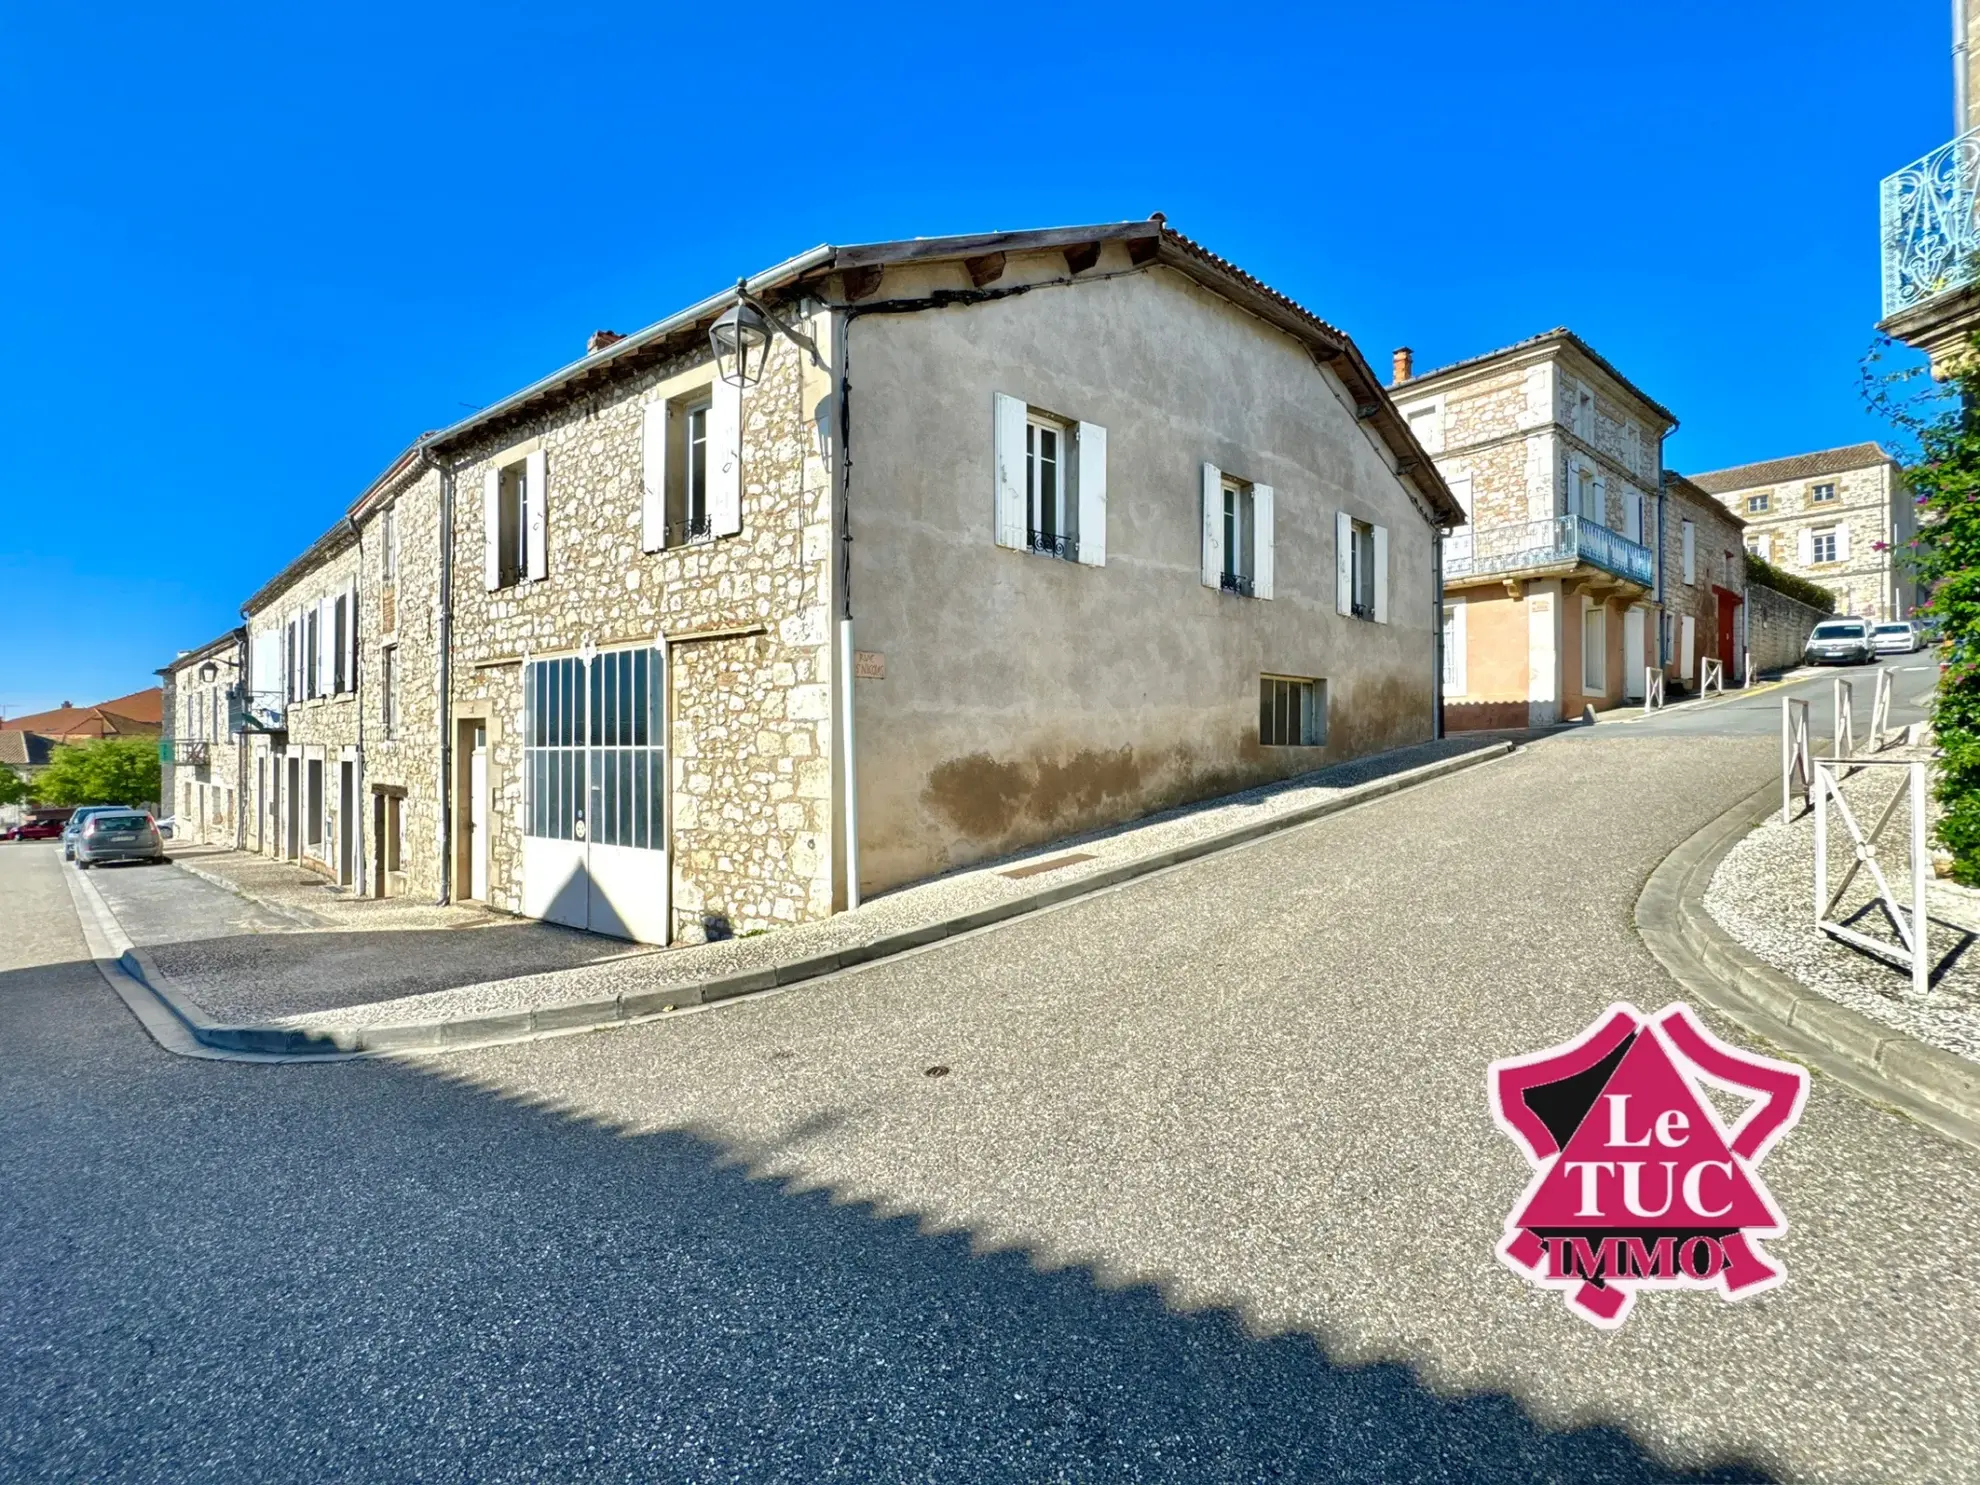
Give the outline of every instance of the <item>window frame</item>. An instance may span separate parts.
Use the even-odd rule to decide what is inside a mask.
[[[1834,481],[1823,481],[1809,484],[1808,499],[1810,504],[1829,504],[1838,500],[1838,487]]]
[[[1264,672],[1259,678],[1259,746],[1264,747],[1318,748],[1326,746],[1327,731],[1325,678],[1290,676]],[[1287,734],[1296,734],[1296,740],[1289,740]]]
[[[1748,515],[1757,515],[1769,513],[1771,509],[1771,490],[1750,494],[1746,498],[1746,509]]]
[[[1350,617],[1372,622],[1375,620],[1375,558],[1374,523],[1350,516],[1351,548]]]
[[[1224,473],[1220,478],[1221,520],[1223,535],[1223,566],[1220,577],[1223,590],[1250,597],[1255,593],[1257,525],[1255,500],[1252,483]]]
[[[1839,527],[1832,526],[1825,528],[1810,528],[1810,566],[1832,565],[1839,562]],[[1823,556],[1823,544],[1826,540],[1828,555]]]
[[[1024,467],[1027,549],[1033,553],[1076,562],[1078,558],[1078,502],[1075,488],[1077,448],[1074,424],[1026,405]],[[1048,462],[1052,476],[1051,511],[1046,510],[1045,478]],[[1048,460],[1043,447],[1049,437],[1054,449]]]
[[[524,457],[498,466],[496,511],[497,523],[497,589],[521,586],[527,575],[528,458]]]

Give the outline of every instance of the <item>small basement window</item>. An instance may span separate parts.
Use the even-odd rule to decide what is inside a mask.
[[[1325,743],[1325,681],[1321,680],[1265,675],[1260,680],[1260,743],[1265,746],[1315,747]]]

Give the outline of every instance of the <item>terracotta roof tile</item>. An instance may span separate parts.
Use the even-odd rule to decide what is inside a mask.
[[[1841,473],[1896,461],[1876,442],[1866,442],[1817,452],[1765,461],[1689,476],[1691,482],[1712,495],[1778,483]]]

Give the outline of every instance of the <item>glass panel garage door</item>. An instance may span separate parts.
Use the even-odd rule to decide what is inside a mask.
[[[524,911],[535,917],[645,941],[665,942],[667,873],[664,825],[665,788],[663,655],[651,647],[531,662],[525,670],[524,821]]]

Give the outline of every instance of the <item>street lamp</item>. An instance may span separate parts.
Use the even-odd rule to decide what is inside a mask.
[[[753,386],[762,378],[773,333],[781,333],[808,352],[814,365],[824,366],[813,338],[777,317],[748,292],[745,279],[737,282],[736,301],[715,320],[708,335],[720,380],[735,387]]]
[[[197,673],[198,679],[203,683],[209,683],[216,679],[218,672],[217,666],[210,660],[202,664]]]

